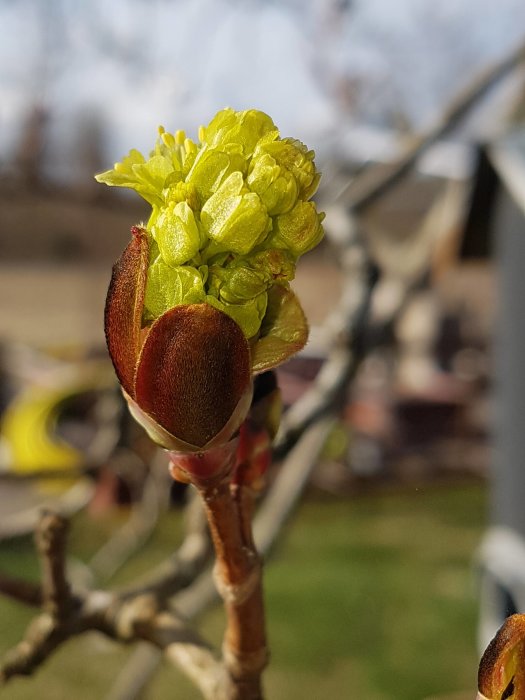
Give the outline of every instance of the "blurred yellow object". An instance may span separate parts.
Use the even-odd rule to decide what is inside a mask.
[[[59,434],[59,421],[71,402],[93,392],[98,396],[112,388],[114,381],[109,362],[85,361],[78,363],[61,363],[42,371],[13,398],[0,419],[0,436],[4,457],[1,467],[14,474],[25,475],[42,473],[43,479],[35,482],[47,491],[61,492],[71,487],[82,467],[95,457],[90,451],[101,447],[97,438],[101,429],[106,431],[113,424],[115,415],[114,410],[99,416],[92,425],[94,433],[86,452],[80,447],[71,444]],[[110,448],[114,441],[112,435],[110,440],[103,440],[104,449]],[[51,474],[55,472],[59,474],[55,479]],[[71,472],[71,477],[67,476],[67,472]],[[85,416],[87,426],[89,419]]]
[[[16,473],[51,472],[78,469],[83,461],[82,454],[58,436],[56,429],[61,403],[76,392],[70,387],[58,389],[46,387],[32,387],[25,390],[13,400],[6,410],[2,419],[1,434],[8,452],[10,470]],[[53,487],[71,485],[70,480],[58,480],[52,480]]]

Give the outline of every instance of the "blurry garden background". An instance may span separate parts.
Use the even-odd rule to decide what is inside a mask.
[[[91,0],[0,0],[0,411],[0,570],[35,580],[39,577],[30,535],[41,504],[52,503],[72,513],[71,571],[83,585],[118,585],[144,575],[171,553],[182,537],[181,489],[151,497],[147,466],[159,460],[125,415],[104,345],[103,307],[111,266],[128,240],[130,226],[147,215],[138,199],[97,185],[92,178],[134,148],[148,152],[160,123],[169,131],[185,128],[190,137],[222,107],[262,109],[271,115],[283,135],[294,135],[315,150],[324,177],[316,200],[326,215],[327,241],[299,265],[296,287],[313,328],[305,353],[279,371],[285,404],[295,404],[311,386],[334,341],[323,325],[347,290],[338,246],[356,231],[380,272],[371,303],[363,359],[300,505],[268,561],[265,580],[272,661],[266,676],[269,699],[366,698],[370,700],[467,700],[474,697],[480,644],[486,643],[479,617],[498,618],[493,589],[481,595],[481,540],[513,489],[508,467],[505,488],[492,492],[496,404],[504,400],[495,388],[494,340],[499,332],[501,278],[506,278],[509,255],[498,253],[498,234],[525,217],[524,81],[523,56],[493,83],[467,114],[417,158],[405,177],[366,207],[353,212],[353,203],[389,173],[420,136],[447,119],[447,106],[525,42],[525,6],[521,0],[441,0],[318,0],[274,2],[261,0]],[[120,690],[132,651],[91,635],[70,642],[31,679],[14,679],[6,693],[14,700],[31,697],[124,700]],[[1,597],[0,652],[18,642],[33,611]],[[144,698],[198,697],[170,666],[155,673]],[[220,612],[205,615],[204,625],[218,640]],[[524,477],[516,476],[516,501],[523,500]],[[522,606],[510,594],[504,598],[507,612]],[[516,365],[506,355],[500,362],[514,372]],[[509,559],[520,568],[518,544]]]

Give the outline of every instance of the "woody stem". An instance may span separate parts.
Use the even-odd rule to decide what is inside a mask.
[[[212,486],[197,485],[203,499],[216,553],[215,582],[224,603],[227,620],[227,625],[223,643],[223,654],[230,681],[229,700],[263,700],[261,675],[268,661],[262,586],[262,568],[260,558],[254,547],[251,533],[246,538],[246,519],[231,491],[228,479]]]

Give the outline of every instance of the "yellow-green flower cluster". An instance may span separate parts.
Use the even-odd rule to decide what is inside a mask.
[[[145,302],[145,321],[153,320],[169,309],[181,304],[206,302],[231,316],[240,326],[248,339],[257,335],[267,308],[267,292],[273,284],[287,285],[293,278],[298,257],[314,247],[322,237],[322,217],[310,200],[317,187],[320,176],[315,167],[314,156],[300,141],[281,137],[270,116],[256,110],[237,111],[226,109],[219,112],[206,127],[200,127],[198,144],[187,138],[182,130],[172,135],[160,127],[157,143],[147,160],[135,149],[111,170],[97,176],[98,181],[111,185],[133,188],[152,205],[152,212],[146,228],[150,237],[150,255]]]

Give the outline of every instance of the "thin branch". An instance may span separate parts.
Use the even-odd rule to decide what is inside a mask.
[[[185,535],[182,544],[174,554],[150,573],[144,582],[138,582],[119,593],[123,597],[131,597],[148,593],[154,594],[159,602],[166,602],[179,591],[191,585],[202,571],[211,558],[212,550],[207,521],[201,500],[196,490],[192,489],[188,491],[188,500],[184,512]],[[162,653],[146,644],[140,644],[119,673],[112,688],[107,696],[107,700],[139,700],[162,659]],[[180,658],[179,652],[172,651],[175,657]]]
[[[66,624],[73,611],[73,600],[70,588],[65,575],[65,549],[68,524],[65,518],[50,512],[43,512],[35,534],[35,542],[40,561],[42,582],[41,589],[43,613],[33,620],[28,629],[23,641],[8,654],[0,669],[0,681],[5,682],[15,675],[28,675],[50,655],[67,637]]]
[[[30,582],[20,578],[11,576],[4,572],[0,572],[0,594],[1,594],[13,600],[32,607],[41,607],[43,601],[42,588],[40,584]]]
[[[184,511],[185,535],[180,547],[166,560],[150,573],[144,581],[140,581],[121,591],[121,596],[130,597],[138,594],[153,593],[161,601],[166,600],[191,584],[211,559],[212,549],[205,513],[200,499],[196,491],[191,490],[188,495],[189,499]]]
[[[156,474],[152,471],[145,480],[140,500],[132,505],[130,514],[127,520],[97,552],[92,558],[88,565],[89,569],[98,580],[108,580],[125,564],[127,560],[145,544],[151,535],[157,523],[162,508],[161,503],[162,499],[162,489]]]
[[[68,521],[63,517],[53,512],[44,512],[38,525],[35,535],[36,550],[39,556],[42,575],[42,589],[43,607],[52,617],[61,620],[66,618],[70,611],[72,603],[71,589],[66,577],[66,542],[68,527]]]
[[[223,644],[224,663],[230,675],[232,683],[228,697],[232,700],[262,700],[261,675],[269,660],[266,640],[264,606],[262,588],[262,566],[256,550],[248,546],[243,536],[240,514],[233,499],[229,479],[215,485],[198,487],[204,502],[216,554],[216,563],[214,569],[215,584],[223,601],[227,619],[227,624]]]
[[[16,471],[16,465],[12,471],[0,471],[0,482],[14,482],[37,481],[42,481],[58,479],[75,481],[83,476],[91,476],[97,472],[100,465],[91,464],[86,464],[73,469],[57,469],[45,466],[39,469],[28,471]]]
[[[261,553],[266,554],[272,549],[283,527],[292,514],[298,504],[314,468],[318,463],[323,448],[330,433],[336,422],[336,418],[333,413],[328,413],[323,418],[319,419],[308,428],[282,465],[270,490],[258,511],[254,523],[254,536],[257,547]]]
[[[65,575],[65,547],[67,524],[64,518],[52,513],[45,513],[40,521],[35,538],[42,568],[42,600],[44,611],[34,619],[28,628],[22,642],[9,652],[0,667],[0,682],[4,683],[14,676],[31,674],[67,639],[90,630],[96,630],[116,640],[127,643],[143,640],[168,653],[169,658],[196,682],[206,698],[216,700],[211,690],[225,683],[224,667],[210,646],[176,614],[163,608],[154,595],[137,595],[130,599],[104,591],[96,591],[73,595]]]
[[[144,697],[145,691],[154,674],[158,669],[163,657],[162,653],[155,647],[145,642],[140,642],[135,648],[127,660],[123,668],[119,670],[118,674],[110,690],[105,697],[105,700],[137,700]],[[178,666],[181,661],[173,659],[174,663]]]
[[[337,310],[324,325],[326,329],[338,338],[311,387],[284,415],[275,445],[275,452],[278,457],[284,455],[301,435],[315,420],[334,408],[341,408],[345,399],[347,387],[357,370],[366,353],[366,336],[369,325],[369,317],[374,289],[378,280],[378,270],[369,257],[364,245],[356,257],[356,243],[351,239],[340,254],[345,276],[345,286]],[[361,297],[355,305],[355,285],[357,276],[361,277]]]
[[[68,638],[65,628],[56,624],[56,620],[48,613],[42,613],[30,624],[22,641],[15,647],[7,653],[0,666],[0,684],[4,684],[15,676],[26,676],[32,674],[57,648],[60,644]]]

